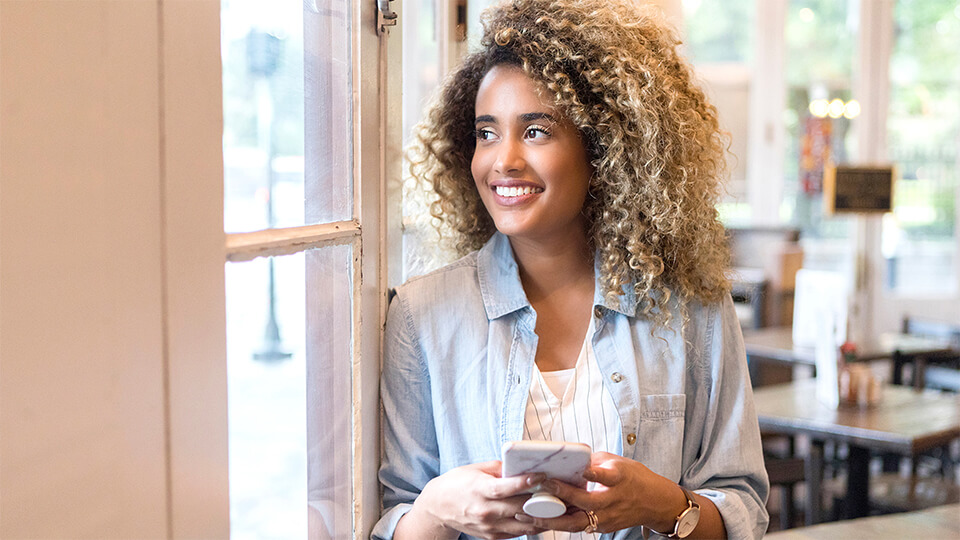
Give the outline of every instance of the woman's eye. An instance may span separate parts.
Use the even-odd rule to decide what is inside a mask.
[[[532,139],[540,139],[549,137],[550,135],[549,131],[545,128],[537,126],[533,126],[527,128],[525,132],[525,137]]]
[[[476,139],[481,140],[489,140],[493,139],[495,135],[491,130],[483,128],[475,130]]]

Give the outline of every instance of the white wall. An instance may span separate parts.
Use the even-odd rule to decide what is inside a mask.
[[[0,487],[0,538],[107,538],[224,537],[228,535],[225,362],[223,312],[223,261],[220,87],[218,2],[214,1],[0,1]]]

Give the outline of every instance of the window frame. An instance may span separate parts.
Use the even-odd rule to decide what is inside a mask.
[[[384,105],[399,95],[399,26],[380,32],[376,0],[351,3],[352,33],[354,218],[346,221],[230,234],[224,232],[220,2],[162,2],[162,127],[169,136],[160,154],[164,169],[166,288],[168,361],[166,377],[168,386],[169,528],[171,538],[228,537],[230,525],[227,404],[225,264],[343,244],[353,245],[352,367],[352,472],[354,496],[352,538],[366,538],[379,517],[379,382],[381,338],[387,303],[387,252],[395,234],[388,231],[386,186],[399,183],[400,150],[387,143],[398,138],[401,116]],[[212,337],[209,328],[220,329]]]

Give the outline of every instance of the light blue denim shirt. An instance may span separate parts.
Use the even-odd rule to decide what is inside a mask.
[[[435,272],[411,280],[399,288],[388,310],[381,387],[384,443],[380,479],[383,489],[384,514],[373,530],[373,539],[391,540],[395,526],[429,480],[453,468],[482,461],[498,460],[502,443],[521,439],[525,408],[533,370],[538,338],[534,331],[536,315],[523,290],[509,240],[497,232],[483,248]],[[619,411],[622,427],[620,454],[642,463],[655,472],[711,499],[721,512],[729,539],[761,538],[769,521],[765,506],[769,489],[740,329],[730,297],[718,304],[688,303],[689,323],[682,328],[675,302],[672,329],[660,329],[651,337],[651,320],[636,315],[637,301],[631,291],[621,296],[617,305],[604,303],[599,282],[595,287],[595,331],[590,337],[605,382]],[[641,539],[640,527],[602,535],[603,540]]]

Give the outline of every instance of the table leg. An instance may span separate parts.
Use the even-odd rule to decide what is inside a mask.
[[[903,369],[905,360],[902,354],[898,351],[894,351],[892,358],[892,384],[897,385],[902,385]]]
[[[913,366],[913,386],[916,391],[922,391],[925,385],[924,374],[925,376],[926,360],[925,356],[919,356],[914,359]]]
[[[870,450],[853,444],[849,445],[848,461],[847,490],[845,504],[845,513],[847,518],[863,517],[869,515],[869,472]]]
[[[809,526],[822,522],[822,511],[821,507],[822,495],[822,484],[824,464],[824,441],[812,440],[810,446],[807,457],[806,474],[806,495],[805,524]]]

